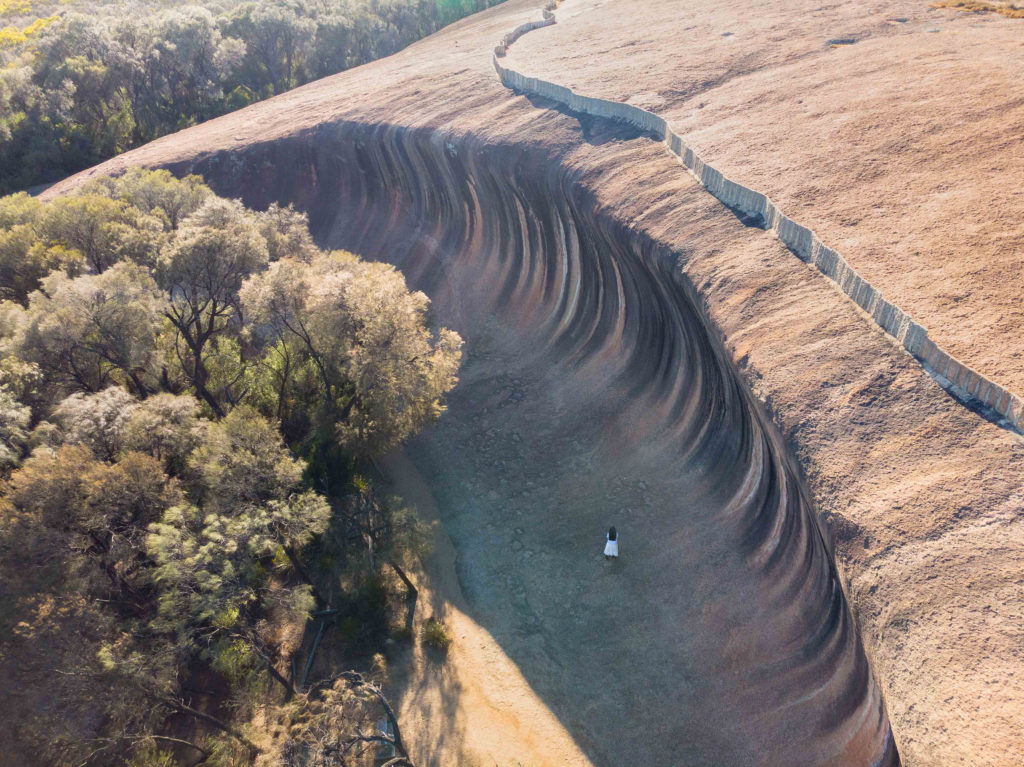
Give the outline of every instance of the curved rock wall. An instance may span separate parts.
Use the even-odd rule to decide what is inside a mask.
[[[837,251],[823,244],[815,233],[784,215],[766,195],[730,180],[700,157],[657,114],[629,104],[583,96],[554,83],[524,75],[501,63],[510,45],[526,32],[555,23],[554,10],[558,3],[552,2],[544,9],[542,20],[522,24],[504,37],[494,51],[494,66],[503,84],[510,89],[533,94],[552,100],[575,112],[629,123],[651,133],[664,143],[690,173],[714,196],[731,209],[758,222],[760,226],[774,233],[801,260],[814,266],[833,282],[883,330],[903,346],[945,388],[958,398],[980,408],[1004,426],[1016,430],[1024,426],[1024,400],[959,361],[929,339],[927,331],[899,307],[886,300],[879,291],[857,273]]]
[[[521,455],[523,479],[554,475],[553,487],[602,487],[605,476],[635,474],[650,500],[643,515],[629,518],[629,575],[603,581],[597,609],[575,610],[594,588],[589,544],[577,544],[578,530],[603,523],[591,500],[578,505],[568,492],[554,506],[531,500],[518,523],[498,498],[472,488],[492,466],[456,451],[443,468],[452,499],[442,510],[461,551],[463,581],[477,615],[598,765],[897,765],[899,761],[882,699],[848,609],[831,552],[783,442],[739,377],[672,252],[606,216],[558,162],[538,150],[478,144],[436,132],[341,123],[308,135],[202,159],[191,167],[223,193],[243,195],[250,206],[289,201],[308,211],[321,242],[397,263],[411,284],[429,293],[439,318],[467,338],[468,361],[449,413],[427,439],[429,453],[444,457],[446,429],[460,435],[459,445],[472,444],[480,420],[508,419],[485,434],[512,427],[530,449]],[[475,397],[488,397],[498,355],[548,398],[531,416],[495,408],[472,410]],[[480,542],[513,526],[534,555],[527,568],[517,552]]]

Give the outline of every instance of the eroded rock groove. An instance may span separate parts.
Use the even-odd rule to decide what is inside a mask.
[[[463,585],[481,620],[592,758],[599,765],[898,765],[898,758],[881,696],[847,605],[829,546],[782,440],[738,375],[673,252],[602,213],[588,190],[549,156],[517,146],[495,146],[433,132],[343,122],[318,132],[206,158],[192,164],[221,192],[243,193],[252,206],[291,201],[308,211],[321,243],[396,262],[412,285],[430,294],[439,319],[467,338],[468,363],[449,412],[418,447],[461,555]],[[607,572],[586,542],[611,516],[627,531],[631,555],[618,574]],[[622,509],[609,500],[625,488],[641,499]],[[499,379],[512,394],[495,395]],[[519,497],[528,477],[533,493]]]

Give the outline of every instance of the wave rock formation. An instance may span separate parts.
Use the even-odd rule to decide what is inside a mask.
[[[201,173],[216,190],[259,208],[277,200],[307,210],[320,243],[393,262],[432,299],[437,318],[467,340],[465,368],[444,417],[409,447],[458,552],[459,579],[473,613],[594,765],[880,765],[913,764],[1020,764],[1024,746],[1014,719],[1024,699],[1023,675],[1006,673],[1019,659],[1024,527],[1020,513],[1023,450],[1010,434],[978,418],[938,389],[913,358],[867,322],[852,304],[762,230],[736,217],[681,171],[676,160],[634,128],[584,115],[564,114],[508,92],[494,75],[494,41],[538,15],[536,0],[510,0],[386,59],[307,86],[123,155],[89,173],[110,173],[137,164]],[[600,554],[608,525],[620,529],[622,560],[607,564]],[[516,43],[526,47],[585,18],[580,15]],[[837,533],[834,555],[810,498]],[[617,3],[582,9],[612,15]],[[88,173],[49,192],[67,190]]]
[[[438,317],[466,337],[470,359],[448,415],[420,447],[463,558],[461,575],[474,604],[510,655],[546,697],[598,764],[895,765],[898,759],[881,696],[858,638],[830,552],[792,461],[776,432],[735,370],[671,252],[601,213],[583,187],[543,155],[449,139],[438,132],[349,125],[328,142],[274,147],[271,154],[200,168],[221,189],[273,188],[275,197],[306,206],[322,243],[397,263],[411,284],[431,295]],[[594,565],[607,520],[622,530],[625,570],[613,579]],[[622,485],[641,489],[635,509],[613,506],[599,494]],[[487,526],[517,530],[522,548],[495,547]],[[526,449],[510,453],[493,444],[496,434],[513,434]],[[519,496],[528,481],[535,491],[517,506],[508,496]],[[517,384],[495,391],[505,379]]]

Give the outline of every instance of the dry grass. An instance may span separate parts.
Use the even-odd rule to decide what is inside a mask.
[[[452,638],[450,630],[446,624],[436,618],[430,617],[424,624],[421,631],[421,637],[424,643],[429,646],[439,650],[447,650],[452,642]]]
[[[971,12],[993,12],[1007,17],[1024,19],[1024,7],[1009,3],[988,2],[987,0],[940,0],[931,5],[935,8],[948,8]]]

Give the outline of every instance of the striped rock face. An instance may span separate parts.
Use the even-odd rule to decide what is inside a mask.
[[[467,361],[442,421],[412,445],[412,455],[433,488],[444,522],[460,553],[460,578],[475,614],[597,765],[895,765],[898,759],[880,693],[857,635],[828,544],[781,438],[739,376],[679,266],[684,256],[602,214],[590,193],[543,153],[453,139],[436,132],[348,126],[314,143],[298,139],[198,168],[224,191],[270,189],[276,199],[303,201],[322,243],[397,263],[413,286],[431,295],[437,319],[467,339]],[[621,558],[609,565],[601,555],[608,525],[619,528]]]

